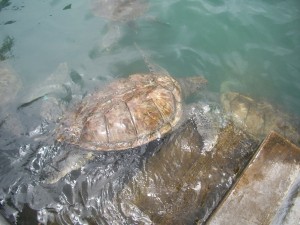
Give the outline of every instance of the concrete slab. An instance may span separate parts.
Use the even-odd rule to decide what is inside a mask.
[[[272,221],[272,225],[279,225],[277,224],[284,225],[300,225],[300,173],[299,173],[297,178],[293,185],[290,189],[289,192],[285,198],[281,205],[277,211],[276,215]]]
[[[243,173],[234,187],[220,205],[210,218],[207,224],[212,225],[217,224],[227,225],[242,224],[248,225],[269,224],[276,224],[276,217],[278,220],[278,213],[286,197],[289,193],[291,188],[295,186],[295,182],[298,178],[300,171],[300,148],[296,146],[275,132],[271,132],[261,145],[258,151]],[[292,224],[297,224],[300,222],[294,220]],[[291,218],[294,216],[291,213]]]

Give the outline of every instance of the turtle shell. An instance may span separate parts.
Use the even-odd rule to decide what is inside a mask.
[[[298,128],[298,119],[296,116],[295,118],[288,114],[279,110],[275,107],[269,103],[264,101],[258,101],[248,96],[235,92],[226,92],[221,95],[221,102],[224,108],[225,112],[229,113],[229,118],[234,122],[236,126],[244,130],[253,135],[257,138],[263,140],[272,130],[279,133],[293,142],[297,144],[300,143],[300,136]]]
[[[94,93],[85,97],[79,105],[72,111],[67,114],[60,125],[58,136],[58,141],[69,143],[85,149],[106,151],[115,150],[123,150],[140,146],[161,137],[173,129],[174,129],[180,120],[182,113],[181,90],[178,82],[168,75],[144,74],[134,74],[125,79],[121,79],[113,82],[101,91],[94,92]]]

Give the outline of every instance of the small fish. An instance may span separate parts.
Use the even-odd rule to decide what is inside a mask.
[[[69,73],[70,77],[74,83],[78,85],[82,88],[84,86],[84,82],[81,75],[76,71],[75,70],[71,70],[70,75]]]
[[[66,6],[62,9],[64,10],[71,9],[72,4],[70,4]]]
[[[6,25],[12,24],[16,22],[15,20],[10,20],[6,22],[3,24]]]

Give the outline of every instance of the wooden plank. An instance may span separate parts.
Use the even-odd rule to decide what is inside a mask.
[[[220,224],[224,225],[245,224],[253,225],[262,224],[271,224],[275,217],[282,203],[288,194],[290,189],[300,172],[300,148],[296,146],[275,132],[271,132],[267,138],[263,142],[255,156],[249,164],[240,178],[224,200],[210,218],[207,224],[214,225]]]

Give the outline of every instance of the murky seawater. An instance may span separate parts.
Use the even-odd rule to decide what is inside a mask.
[[[171,0],[167,1],[149,0],[147,8],[141,7],[130,13],[138,17],[132,21],[112,21],[100,15],[104,14],[94,5],[97,0],[81,1],[43,0],[19,1],[1,0],[0,5],[0,58],[5,68],[9,69],[19,80],[12,79],[11,91],[0,97],[0,188],[1,212],[12,219],[25,206],[37,210],[40,222],[50,221],[55,217],[58,224],[127,224],[138,223],[151,224],[151,219],[133,207],[131,216],[125,213],[118,194],[129,180],[136,176],[149,158],[159,150],[161,143],[153,143],[149,146],[118,153],[101,153],[89,160],[88,165],[81,165],[54,184],[46,183],[47,175],[44,171],[54,171],[60,167],[60,162],[53,164],[55,157],[65,157],[64,152],[73,152],[69,148],[56,144],[54,138],[54,128],[58,117],[62,115],[66,108],[71,107],[85,95],[111,81],[138,72],[148,72],[148,68],[136,46],[140,46],[150,59],[164,68],[175,78],[202,74],[208,81],[205,97],[200,108],[193,113],[199,116],[206,112],[208,106],[215,109],[214,113],[218,115],[217,104],[220,93],[228,91],[237,91],[260,100],[265,100],[289,114],[300,116],[300,4],[299,0],[277,1],[254,1],[248,2],[217,0],[213,1]],[[205,137],[205,146],[212,144],[216,130],[212,129]],[[209,123],[210,128],[215,126]]]

